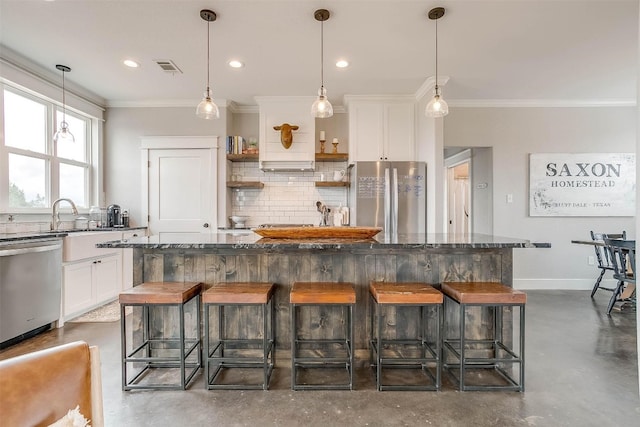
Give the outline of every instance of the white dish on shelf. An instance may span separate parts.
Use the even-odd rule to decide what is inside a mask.
[[[245,228],[245,222],[250,218],[247,216],[242,216],[234,215],[230,217],[230,218],[233,223],[233,227],[236,228]]]

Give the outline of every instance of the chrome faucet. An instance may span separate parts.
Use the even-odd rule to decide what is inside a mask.
[[[62,201],[67,201],[71,205],[73,214],[78,216],[78,211],[76,206],[74,202],[70,199],[66,198],[61,198],[54,201],[52,205],[52,221],[50,227],[52,231],[57,231],[60,223],[60,218],[58,208],[59,203]]]

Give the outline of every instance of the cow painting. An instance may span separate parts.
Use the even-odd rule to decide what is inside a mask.
[[[273,127],[275,131],[280,131],[281,135],[281,142],[285,149],[289,149],[292,144],[293,140],[293,135],[292,131],[298,130],[299,126],[295,125],[291,125],[287,123],[283,123],[282,125]]]

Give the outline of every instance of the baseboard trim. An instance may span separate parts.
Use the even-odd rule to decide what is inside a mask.
[[[591,290],[594,286],[596,277],[588,279],[513,279],[513,285],[514,289],[529,290]],[[615,287],[617,282],[612,279],[602,279],[601,286],[610,288]]]

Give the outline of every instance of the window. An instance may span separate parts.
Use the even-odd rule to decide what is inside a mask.
[[[0,182],[4,188],[0,188],[0,210],[8,212],[28,212],[48,208],[56,198],[71,198],[79,208],[88,208],[92,201],[91,188],[91,118],[66,110],[66,121],[75,139],[75,143],[54,143],[53,136],[63,117],[62,109],[52,102],[7,85],[2,85],[2,97],[4,132],[4,146],[0,146],[0,165],[7,164],[6,168],[0,168]]]

